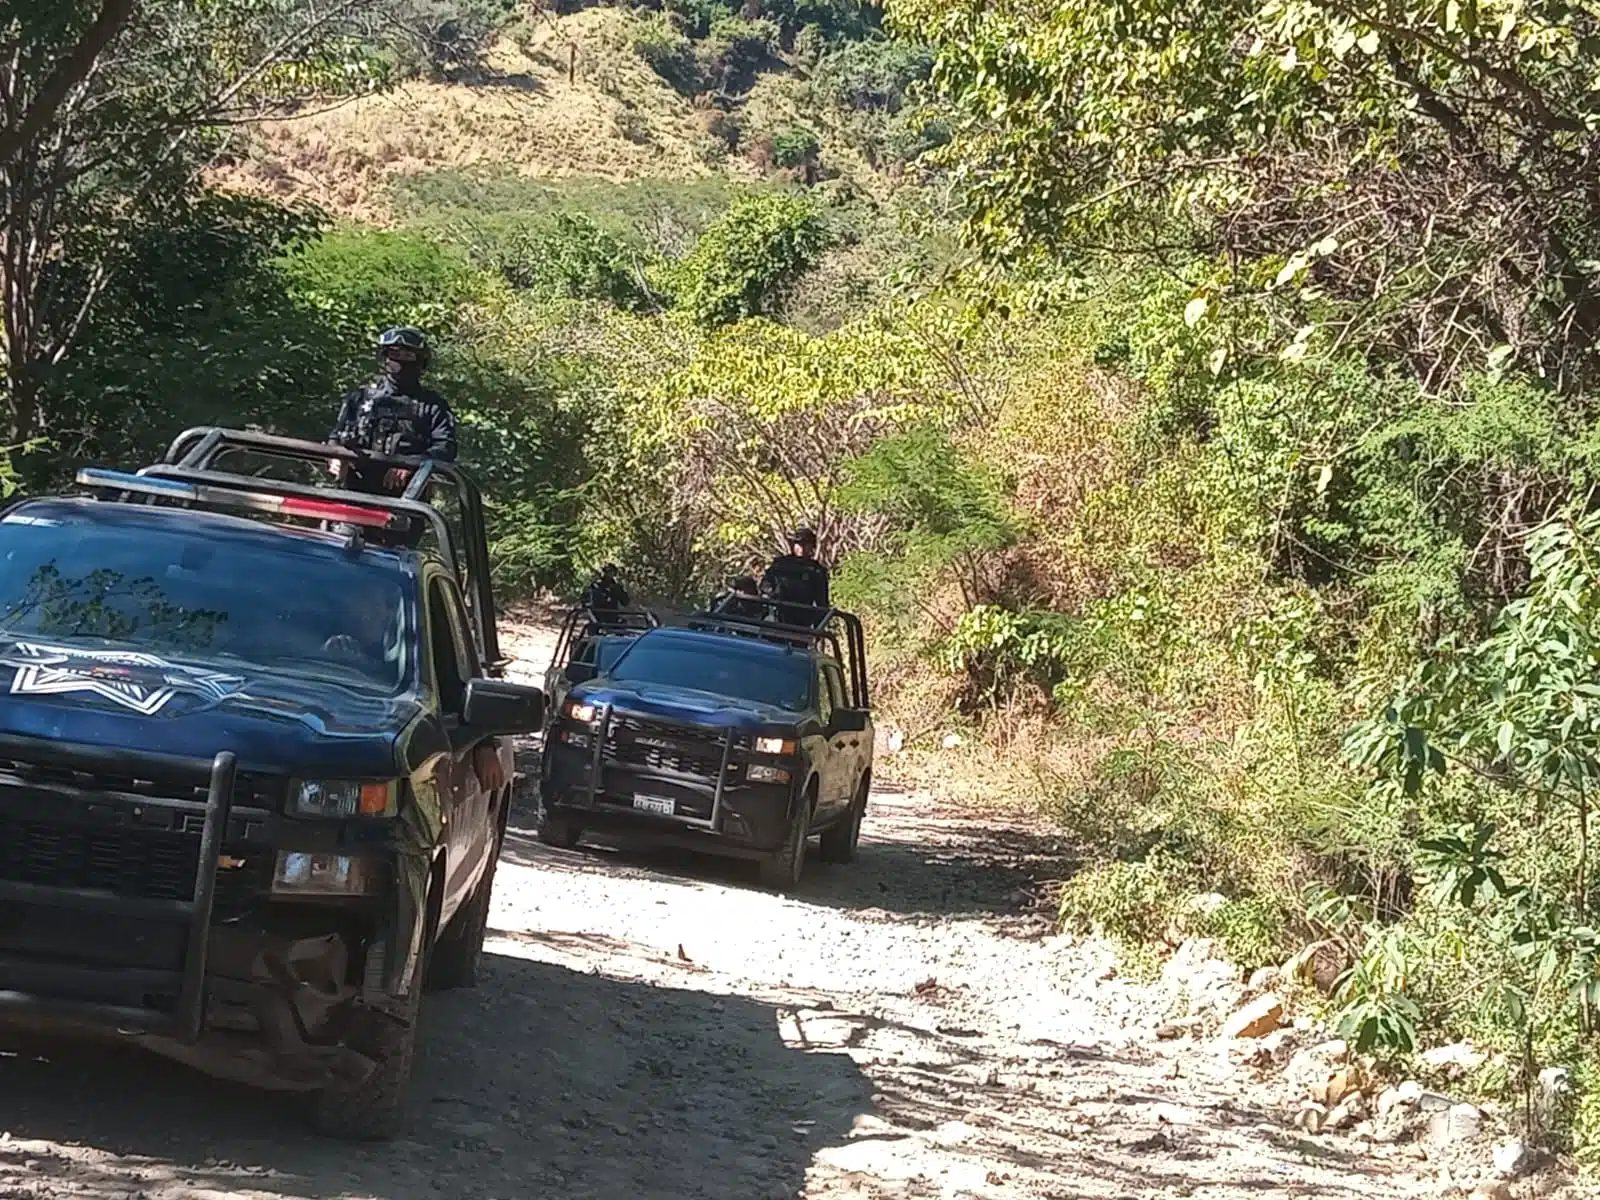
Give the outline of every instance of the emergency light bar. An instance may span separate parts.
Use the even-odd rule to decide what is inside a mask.
[[[76,481],[80,486],[180,499],[200,503],[379,528],[389,528],[401,515],[387,510],[269,493],[255,493],[96,468],[82,468],[77,472]]]

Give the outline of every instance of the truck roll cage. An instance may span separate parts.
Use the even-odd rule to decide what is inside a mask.
[[[810,649],[823,645],[847,669],[855,708],[870,708],[863,626],[856,615],[837,608],[808,606],[730,592],[714,601],[712,608],[690,617],[686,624],[692,630],[743,636]],[[718,607],[735,601],[745,610],[760,609],[762,616],[732,614]],[[806,624],[793,621],[796,616],[810,619]]]

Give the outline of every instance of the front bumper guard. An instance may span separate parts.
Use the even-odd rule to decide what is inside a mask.
[[[166,1037],[186,1046],[198,1040],[204,1023],[207,999],[206,977],[211,921],[216,896],[218,867],[231,813],[237,769],[236,754],[223,750],[212,761],[193,894],[190,900],[125,900],[93,892],[0,881],[0,903],[47,903],[53,907],[88,913],[113,913],[185,925],[188,932],[182,970],[85,968],[0,956],[0,978],[14,985],[0,992],[0,1014],[71,1019]],[[51,990],[73,990],[73,984],[114,980],[121,989],[178,994],[173,1011],[120,1004],[53,998]]]
[[[676,815],[660,819],[679,825],[721,834],[724,822],[724,800],[728,769],[735,741],[736,732],[731,726],[724,734],[720,759],[710,815],[706,818]],[[604,751],[613,715],[613,705],[608,704],[603,707],[599,721],[594,724],[593,743],[586,792],[589,808],[600,809],[604,793]]]

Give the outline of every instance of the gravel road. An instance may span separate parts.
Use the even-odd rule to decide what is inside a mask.
[[[531,811],[516,811],[497,882],[485,982],[476,991],[428,998],[410,1135],[386,1146],[342,1146],[306,1134],[290,1101],[218,1083],[128,1049],[37,1047],[0,1059],[0,1197],[281,1198],[569,1197],[602,1200],[841,1200],[845,1197],[1089,1198],[1194,1196],[1215,1199],[1438,1195],[1411,1159],[1293,1131],[1270,1090],[1214,1047],[1154,1038],[1166,1004],[1160,992],[1121,981],[1105,948],[1059,939],[1027,911],[1027,883],[1055,854],[1049,830],[999,816],[977,823],[921,794],[875,793],[857,864],[813,867],[796,897],[762,893],[746,865],[612,848],[553,851],[533,840]],[[525,629],[513,649],[539,665],[545,636]]]

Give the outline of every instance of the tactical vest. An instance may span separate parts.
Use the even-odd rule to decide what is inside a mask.
[[[355,417],[355,432],[361,443],[372,454],[385,457],[416,453],[420,418],[420,406],[417,400],[396,391],[385,383],[364,388]]]

